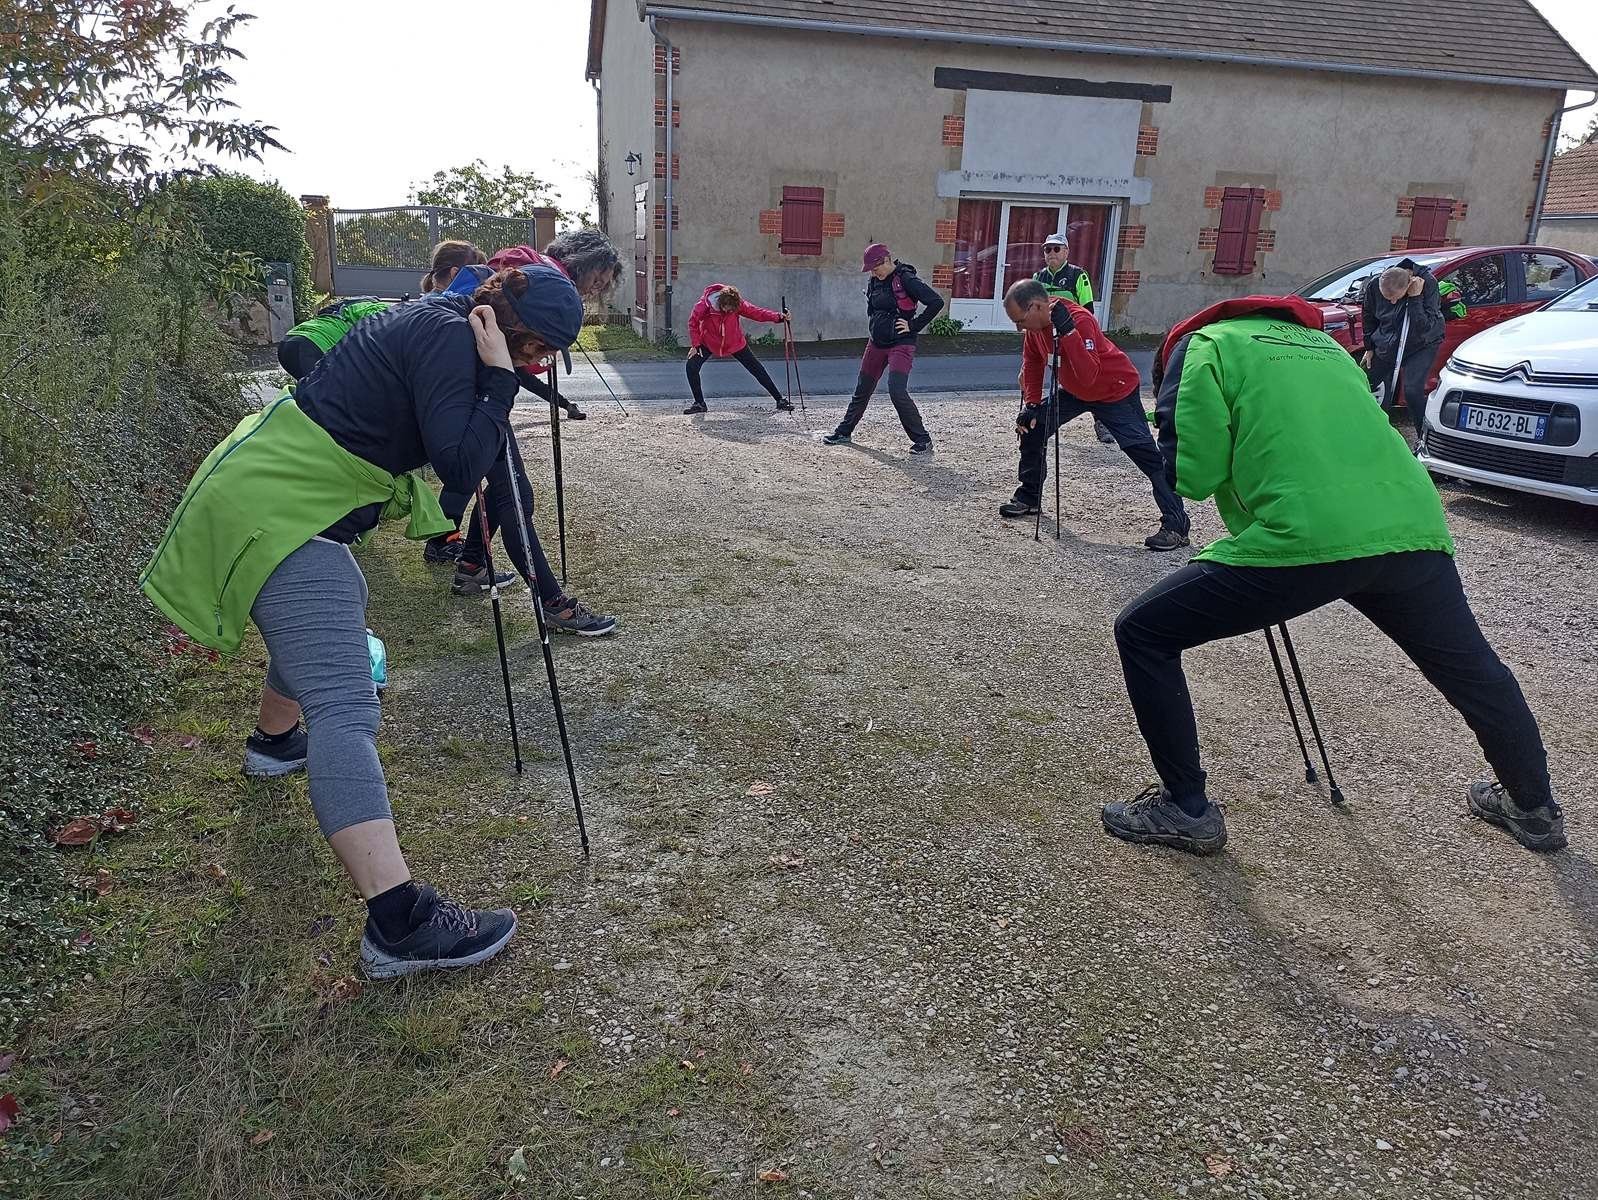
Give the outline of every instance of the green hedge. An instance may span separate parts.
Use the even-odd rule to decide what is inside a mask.
[[[182,187],[204,238],[214,251],[250,253],[267,262],[286,262],[292,265],[296,320],[302,320],[311,315],[312,271],[311,249],[305,235],[305,214],[299,203],[280,186],[232,172],[185,180]]]

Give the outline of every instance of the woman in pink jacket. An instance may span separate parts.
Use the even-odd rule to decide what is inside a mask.
[[[749,347],[741,325],[741,318],[776,324],[787,322],[789,315],[758,307],[743,300],[738,290],[731,285],[711,284],[706,290],[689,317],[690,348],[687,357],[687,377],[694,399],[692,404],[683,411],[686,416],[707,412],[699,377],[704,364],[711,357],[737,359],[774,399],[778,411],[792,411],[793,405],[777,388],[764,367]]]

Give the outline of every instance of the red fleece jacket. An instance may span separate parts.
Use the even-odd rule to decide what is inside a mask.
[[[1089,403],[1111,403],[1124,399],[1140,387],[1140,375],[1130,358],[1103,334],[1094,317],[1086,308],[1065,298],[1054,298],[1051,307],[1064,305],[1074,320],[1074,329],[1058,338],[1060,357],[1059,386],[1076,398]],[[1021,384],[1023,403],[1033,407],[1041,403],[1045,373],[1054,350],[1053,328],[1027,333],[1024,340]]]
[[[695,305],[690,315],[688,326],[691,348],[705,347],[716,357],[732,356],[748,344],[740,322],[741,317],[772,324],[783,322],[780,313],[741,301],[737,312],[726,313],[711,304],[711,298],[727,285],[713,284],[706,288],[701,300]]]

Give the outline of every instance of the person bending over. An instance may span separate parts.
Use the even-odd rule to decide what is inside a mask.
[[[743,330],[741,318],[775,324],[787,323],[790,314],[762,308],[744,300],[736,287],[724,284],[713,284],[707,287],[690,314],[688,325],[690,345],[687,355],[686,375],[694,400],[684,411],[685,416],[707,412],[700,377],[704,364],[712,358],[735,358],[773,398],[777,411],[793,411],[793,405],[776,387],[769,374],[750,348]]]
[[[1369,395],[1368,384],[1354,360],[1322,328],[1319,308],[1297,297],[1250,297],[1213,306],[1172,330],[1159,353],[1157,419],[1161,447],[1177,490],[1194,501],[1213,496],[1229,534],[1125,606],[1113,626],[1127,690],[1159,782],[1131,801],[1105,805],[1102,823],[1112,836],[1204,854],[1221,850],[1228,835],[1221,811],[1207,796],[1193,709],[1181,663],[1183,651],[1219,639],[1253,633],[1343,599],[1397,644],[1471,728],[1498,779],[1471,785],[1465,799],[1471,814],[1506,830],[1530,850],[1553,851],[1566,845],[1561,809],[1553,796],[1541,733],[1514,677],[1484,638],[1462,588],[1440,498],[1425,471]]]

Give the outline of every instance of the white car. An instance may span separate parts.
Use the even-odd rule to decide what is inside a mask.
[[[1483,331],[1460,344],[1440,372],[1438,385],[1427,401],[1425,436],[1417,456],[1432,473],[1598,506],[1598,276],[1541,308]]]

